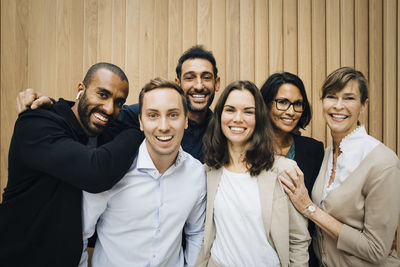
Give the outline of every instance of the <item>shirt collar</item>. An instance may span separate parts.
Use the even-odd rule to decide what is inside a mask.
[[[212,109],[208,109],[207,111],[206,118],[202,123],[198,123],[193,120],[192,121],[189,117],[188,122],[190,126],[191,127],[200,127],[204,125],[208,125],[209,121],[210,121],[213,114],[214,113],[210,110]]]

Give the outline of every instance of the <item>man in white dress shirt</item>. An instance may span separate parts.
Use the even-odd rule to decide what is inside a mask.
[[[97,227],[98,238],[95,247],[92,260],[92,266],[119,266],[193,266],[201,249],[203,237],[205,215],[206,185],[205,171],[203,165],[179,147],[185,130],[188,124],[187,107],[183,90],[175,83],[158,78],[145,85],[139,96],[139,116],[140,126],[145,135],[145,139],[141,145],[137,156],[127,174],[111,190],[98,194],[83,193],[83,232],[85,244]],[[87,266],[87,254],[84,250],[80,266]],[[182,248],[182,230],[185,234],[185,249]]]

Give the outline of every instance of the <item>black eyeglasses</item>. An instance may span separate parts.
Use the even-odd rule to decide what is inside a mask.
[[[288,99],[284,98],[280,99],[277,99],[273,100],[276,104],[276,108],[281,111],[285,111],[289,109],[292,104],[293,106],[293,108],[295,112],[301,113],[304,111],[305,105],[302,101],[299,100],[294,102],[290,102]]]

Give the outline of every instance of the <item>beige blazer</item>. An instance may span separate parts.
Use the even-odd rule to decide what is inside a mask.
[[[268,171],[264,171],[257,177],[258,181],[259,190],[263,221],[268,240],[277,253],[282,266],[308,266],[308,246],[310,241],[310,237],[307,228],[307,220],[299,213],[295,209],[286,195],[278,178],[278,175],[288,177],[284,170],[287,169],[294,171],[295,162],[290,160],[276,155],[274,165],[272,169]],[[220,266],[210,256],[211,248],[216,235],[215,223],[213,217],[214,205],[214,201],[218,188],[222,173],[222,168],[218,169],[209,169],[207,172],[207,200],[206,217],[203,247],[195,266]]]
[[[320,172],[314,185],[312,196],[313,201],[325,211],[344,224],[337,241],[317,227],[313,239],[314,250],[320,261],[321,266],[337,267],[356,266],[400,266],[400,261],[397,257],[395,250],[390,256],[389,254],[397,226],[400,210],[400,162],[395,154],[381,143],[370,152],[360,164],[346,179],[340,186],[334,189],[322,200],[328,162],[331,147],[327,147]]]

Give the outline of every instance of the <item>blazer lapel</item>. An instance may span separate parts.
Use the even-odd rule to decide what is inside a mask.
[[[261,209],[264,226],[268,239],[271,244],[270,235],[272,215],[272,209],[273,197],[276,180],[276,176],[273,172],[269,171],[263,171],[258,177],[259,194],[260,198]]]
[[[323,161],[318,175],[315,182],[311,195],[313,202],[319,206],[323,196],[323,192],[326,178],[326,174],[328,163],[331,147],[329,147],[325,149],[325,153]]]

